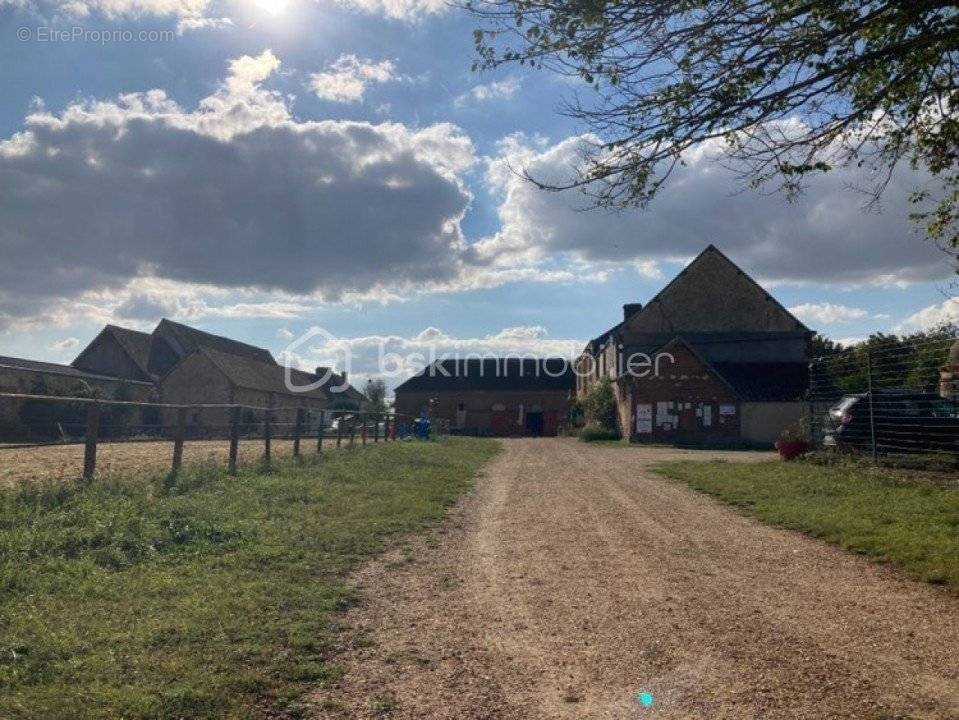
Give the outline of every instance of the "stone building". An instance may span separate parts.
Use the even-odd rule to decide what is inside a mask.
[[[710,245],[648,303],[624,305],[624,320],[589,343],[577,360],[577,395],[584,396],[601,377],[611,379],[616,397],[620,428],[631,440],[699,444],[771,444],[782,430],[803,416],[808,411],[803,399],[808,385],[808,364],[812,332],[714,246]]]
[[[70,397],[97,397],[112,399],[149,402],[155,393],[153,383],[115,377],[81,370],[71,366],[9,357],[0,357],[0,393],[28,395],[50,395]],[[22,427],[21,412],[29,401],[17,399],[13,400],[0,398],[0,437],[18,437],[38,429]],[[64,420],[78,414],[77,409],[54,405],[49,405],[62,411]],[[132,412],[127,415],[129,422],[140,422],[140,413]],[[40,430],[40,434],[48,434],[57,428],[51,426]],[[51,416],[58,414],[54,409]]]
[[[199,330],[164,318],[150,334],[111,325],[104,328],[69,366],[8,358],[0,360],[0,392],[24,392],[31,388],[45,389],[44,394],[97,396],[107,399],[120,399],[169,404],[225,405],[240,404],[258,407],[294,408],[301,407],[311,411],[338,408],[359,409],[365,397],[349,385],[344,377],[320,368],[314,373],[290,370],[293,387],[305,387],[323,381],[322,385],[304,392],[287,388],[285,367],[277,362],[268,350]],[[217,427],[226,425],[229,410],[209,408],[190,413],[190,427]],[[16,425],[22,404],[0,401],[0,421],[9,429]],[[164,411],[156,421],[168,426],[175,421],[175,411]],[[130,415],[128,422],[132,425],[140,423],[139,416]]]
[[[440,360],[396,388],[395,409],[406,422],[423,414],[449,422],[451,430],[467,434],[506,436],[535,435],[556,435],[566,423],[575,387],[574,376],[569,361],[564,359],[475,358],[463,360]]]

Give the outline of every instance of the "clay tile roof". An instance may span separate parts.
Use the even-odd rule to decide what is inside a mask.
[[[291,396],[300,395],[305,398],[326,400],[328,396],[321,388],[302,393],[297,393],[287,388],[284,367],[275,362],[267,363],[243,356],[206,348],[198,351],[205,354],[237,387]],[[308,385],[318,380],[313,374],[293,369],[291,378],[295,387]]]
[[[135,383],[139,382],[85,371],[67,365],[24,359],[0,356],[0,367],[4,368],[57,375],[79,379],[85,379]]]
[[[227,338],[209,333],[178,323],[163,318],[154,332],[171,341],[174,349],[182,358],[201,348],[233,355],[266,364],[278,365],[268,350]]]
[[[108,329],[146,377],[151,377],[148,368],[152,338],[150,334],[108,324]]]

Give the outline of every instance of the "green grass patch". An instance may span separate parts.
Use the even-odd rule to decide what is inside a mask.
[[[806,533],[885,562],[894,562],[915,578],[959,589],[959,492],[931,485],[906,481],[881,471],[774,461],[748,464],[717,462],[671,462],[656,469],[664,475],[712,495],[765,522]]]
[[[213,467],[188,468],[174,485],[161,476],[107,479],[82,488],[63,486],[24,487],[0,493],[0,718],[116,718],[133,719],[297,717],[299,699],[308,684],[335,683],[340,675],[331,651],[339,611],[356,602],[344,579],[357,564],[385,548],[392,537],[438,522],[456,497],[468,489],[478,468],[497,452],[494,440],[453,439],[427,443],[393,443],[276,464],[270,473],[244,467],[236,479]]]

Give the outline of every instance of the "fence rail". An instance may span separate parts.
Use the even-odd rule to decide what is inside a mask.
[[[909,454],[943,454],[959,456],[959,367],[951,366],[950,351],[956,342],[956,337],[945,333],[904,342],[894,337],[875,337],[863,344],[836,350],[813,361],[810,366],[810,385],[808,397],[811,417],[810,440],[814,446],[867,454],[875,460],[884,455]]]
[[[106,443],[170,442],[171,446],[170,472],[175,477],[182,469],[185,444],[194,441],[229,441],[228,470],[236,475],[241,441],[262,442],[264,462],[271,462],[275,440],[292,441],[294,457],[302,456],[309,444],[316,455],[323,452],[325,443],[352,447],[391,441],[408,432],[406,428],[412,418],[390,411],[378,412],[347,409],[321,409],[304,406],[264,406],[241,404],[182,404],[14,393],[0,393],[0,402],[19,403],[22,410],[25,403],[30,403],[26,420],[17,423],[18,432],[30,440],[0,445],[0,451],[71,445],[84,445],[82,479],[88,483],[96,475],[98,447]],[[140,423],[133,417],[139,411]]]

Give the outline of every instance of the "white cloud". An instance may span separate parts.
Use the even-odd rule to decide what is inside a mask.
[[[521,87],[521,79],[513,76],[502,80],[474,86],[471,90],[457,97],[453,103],[458,107],[464,106],[471,102],[479,103],[512,98]]]
[[[51,343],[49,347],[52,351],[59,353],[64,353],[72,351],[78,348],[80,344],[80,340],[74,337],[70,337]]]
[[[834,342],[845,347],[850,347],[866,341],[869,338],[865,336],[849,336],[834,339]]]
[[[561,258],[570,263],[615,264],[682,259],[696,254],[712,242],[762,281],[897,285],[945,277],[952,273],[951,258],[917,234],[908,214],[914,211],[907,198],[920,180],[904,167],[896,170],[884,197],[883,213],[863,212],[864,195],[848,188],[864,182],[855,169],[840,169],[811,179],[807,192],[794,203],[788,203],[780,196],[744,190],[735,172],[726,166],[718,143],[708,143],[684,155],[685,161],[647,210],[592,210],[590,198],[576,191],[553,193],[540,191],[516,172],[525,170],[540,181],[560,184],[573,178],[592,137],[571,137],[552,145],[519,134],[505,138],[487,164],[486,181],[490,191],[499,197],[500,230],[476,246],[477,254],[489,262],[517,266]]]
[[[237,58],[222,86],[192,110],[182,108],[162,90],[125,95],[114,101],[77,103],[56,114],[41,110],[27,117],[25,130],[0,142],[0,251],[6,259],[0,267],[0,327],[64,307],[89,293],[126,288],[131,279],[153,279],[279,295],[273,305],[200,307],[206,314],[255,313],[271,317],[291,317],[306,296],[313,303],[385,293],[407,294],[416,288],[456,288],[471,257],[459,224],[472,198],[459,176],[475,164],[472,142],[460,129],[447,123],[415,128],[393,123],[294,120],[283,97],[263,85],[279,67],[279,60],[268,50],[259,56]],[[192,305],[173,309],[189,315]]]
[[[351,378],[383,377],[391,389],[407,378],[419,372],[433,361],[447,357],[573,357],[583,348],[584,339],[552,338],[542,326],[518,326],[505,328],[495,333],[479,337],[461,337],[453,336],[435,327],[428,327],[412,336],[378,335],[338,338],[316,343],[290,359],[295,366],[305,369],[323,366],[349,369]]]
[[[0,9],[7,7],[30,10],[49,18],[75,21],[98,15],[111,19],[135,19],[150,17],[176,19],[179,32],[228,26],[234,24],[230,18],[220,16],[224,9],[239,9],[239,5],[221,0],[0,0]],[[342,6],[406,22],[416,22],[425,17],[445,13],[450,7],[446,0],[337,0]],[[283,0],[256,0],[256,5],[268,12]]]
[[[326,71],[312,74],[308,86],[319,98],[334,102],[349,103],[362,101],[368,85],[372,83],[385,83],[395,79],[395,64],[389,60],[375,61],[359,58],[355,55],[341,55]]]
[[[294,339],[295,335],[292,331],[287,328],[279,328],[276,334],[278,339],[286,341],[290,341]]]
[[[864,309],[837,304],[827,303],[807,303],[790,307],[789,311],[808,324],[810,322],[816,322],[824,324],[842,323],[865,318],[869,313]]]
[[[338,0],[340,4],[374,14],[379,14],[391,19],[409,22],[415,22],[425,17],[445,13],[451,5],[445,0]]]
[[[123,18],[137,18],[148,16],[177,19],[183,22],[199,24],[205,19],[212,0],[0,0],[0,9],[5,5],[31,9],[58,17],[77,20],[99,13],[109,19]]]
[[[663,273],[658,262],[649,260],[645,261],[638,260],[633,263],[636,270],[642,276],[652,279],[663,279]]]
[[[895,327],[895,333],[907,333],[929,329],[949,323],[959,324],[959,298],[948,298],[943,303],[929,306],[911,315]]]

